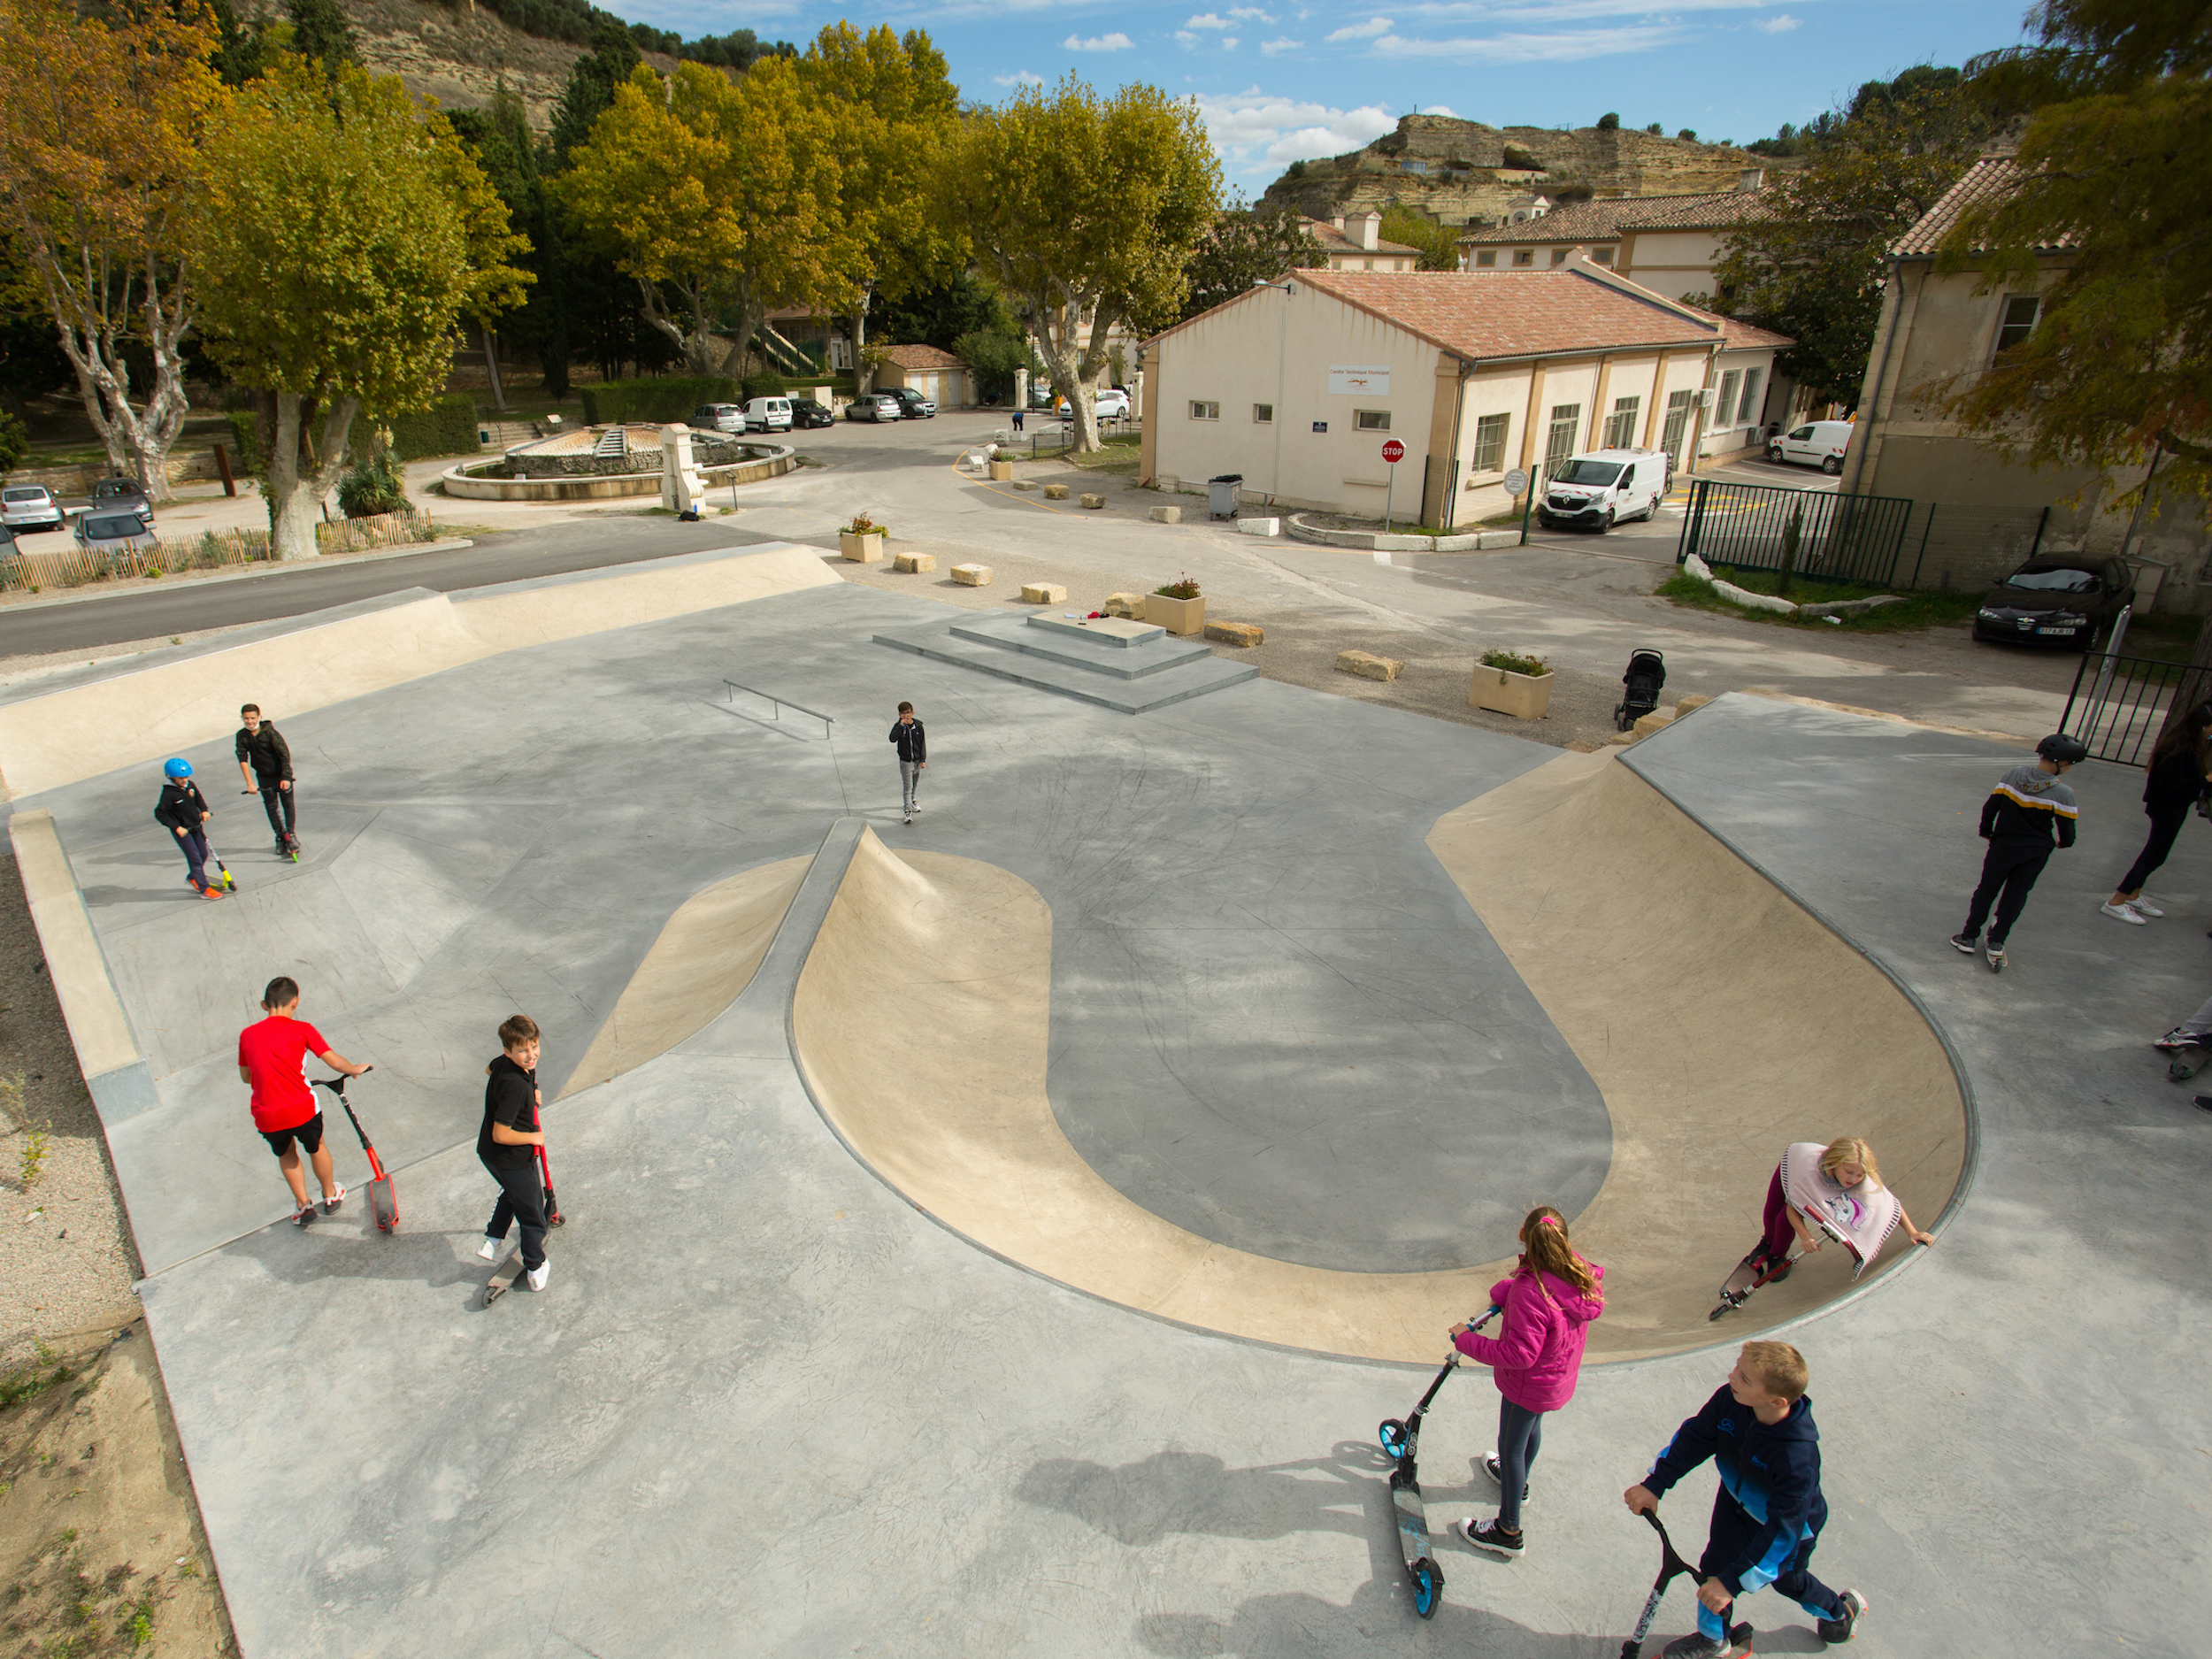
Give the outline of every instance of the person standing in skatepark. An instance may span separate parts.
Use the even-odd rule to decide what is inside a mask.
[[[903,818],[909,825],[920,810],[918,800],[919,772],[926,767],[926,749],[925,729],[915,715],[910,702],[900,702],[897,718],[890,731],[888,741],[896,746],[902,782]]]
[[[296,853],[299,842],[295,833],[296,806],[292,758],[288,745],[273,723],[263,719],[258,705],[248,703],[241,707],[242,726],[234,736],[234,751],[243,782],[260,795],[274,836],[275,849],[280,856]]]
[[[2212,703],[2200,703],[2156,741],[2147,763],[2143,800],[2152,826],[2144,846],[2100,912],[2139,926],[2165,913],[2144,897],[2142,889],[2148,877],[2165,864],[2192,808],[2206,796],[2208,770],[2212,768]]]
[[[294,979],[282,975],[268,981],[261,1004],[266,1018],[240,1033],[236,1056],[242,1079],[251,1088],[250,1105],[255,1125],[278,1158],[295,1202],[294,1225],[304,1227],[315,1221],[317,1210],[307,1192],[300,1154],[307,1153],[321,1190],[321,1213],[333,1214],[342,1206],[347,1190],[336,1181],[332,1156],[323,1143],[323,1118],[304,1074],[304,1057],[311,1053],[345,1076],[358,1077],[372,1069],[335,1053],[316,1028],[297,1018],[301,990]]]
[[[1469,1517],[1455,1529],[1471,1545],[1510,1560],[1518,1558],[1525,1547],[1519,1511],[1527,1494],[1528,1474],[1541,1445],[1541,1418],[1568,1403],[1575,1391],[1588,1326],[1603,1311],[1602,1271],[1573,1250],[1564,1218],[1557,1210],[1543,1205],[1529,1212],[1518,1236],[1524,1250],[1513,1276],[1491,1287],[1491,1302],[1503,1311],[1498,1336],[1486,1337],[1463,1325],[1453,1325],[1448,1335],[1459,1351],[1492,1368],[1501,1396],[1498,1448],[1484,1459],[1484,1468],[1502,1486],[1500,1513],[1489,1522]]]
[[[485,1261],[499,1261],[511,1225],[519,1222],[521,1262],[532,1292],[543,1291],[550,1273],[543,1251],[548,1223],[541,1168],[534,1149],[544,1142],[538,1116],[541,1100],[535,1076],[541,1033],[533,1020],[518,1012],[502,1023],[497,1032],[503,1052],[488,1066],[483,1116],[477,1148],[480,1160],[502,1188],[478,1254]]]
[[[207,879],[204,868],[211,855],[204,826],[211,818],[211,810],[192,778],[190,763],[175,757],[164,764],[165,784],[153,814],[155,820],[172,833],[188,864],[188,884],[204,899],[220,900],[223,891]]]
[[[2048,735],[2037,744],[2037,763],[2013,767],[2001,777],[1982,808],[1978,833],[1989,842],[1980,881],[1973,894],[1965,926],[1949,942],[1970,956],[1982,948],[1981,929],[1995,906],[1985,951],[1991,970],[2001,972],[2007,964],[2006,941],[2052,851],[2074,846],[2078,810],[2073,791],[2060,779],[2088,754],[2085,745],[2063,733]]]

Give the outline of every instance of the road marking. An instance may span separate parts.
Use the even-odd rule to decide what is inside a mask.
[[[967,474],[960,473],[965,482],[978,483],[988,492],[1001,495],[1002,497],[1057,514],[1066,513],[1071,510],[1041,500],[1033,500],[1026,493],[1000,489],[987,478],[977,480]],[[958,474],[961,465],[960,459],[956,457],[948,465]]]

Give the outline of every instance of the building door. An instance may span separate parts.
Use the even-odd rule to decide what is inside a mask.
[[[1695,393],[1692,390],[1678,390],[1670,394],[1660,446],[1668,457],[1671,470],[1682,471],[1685,465],[1682,449],[1695,403]]]

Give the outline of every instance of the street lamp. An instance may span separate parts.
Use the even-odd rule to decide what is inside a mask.
[[[1253,284],[1254,288],[1279,288],[1286,294],[1286,299],[1279,332],[1279,380],[1278,397],[1273,409],[1275,434],[1273,477],[1269,501],[1270,507],[1276,505],[1279,492],[1281,441],[1285,419],[1283,398],[1285,388],[1285,366],[1286,359],[1286,324],[1289,296],[1294,295],[1294,286],[1288,282],[1263,281]]]

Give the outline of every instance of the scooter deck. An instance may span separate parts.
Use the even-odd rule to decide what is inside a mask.
[[[1433,1558],[1423,1495],[1417,1480],[1408,1479],[1402,1471],[1393,1471],[1390,1479],[1398,1536],[1405,1563],[1409,1569],[1422,1560]]]
[[[511,1253],[488,1280],[485,1291],[484,1306],[488,1307],[506,1293],[521,1275],[523,1271],[522,1255],[518,1249]]]
[[[372,1181],[365,1191],[372,1219],[379,1231],[389,1233],[396,1231],[399,1219],[397,1201],[389,1177],[383,1177]]]

